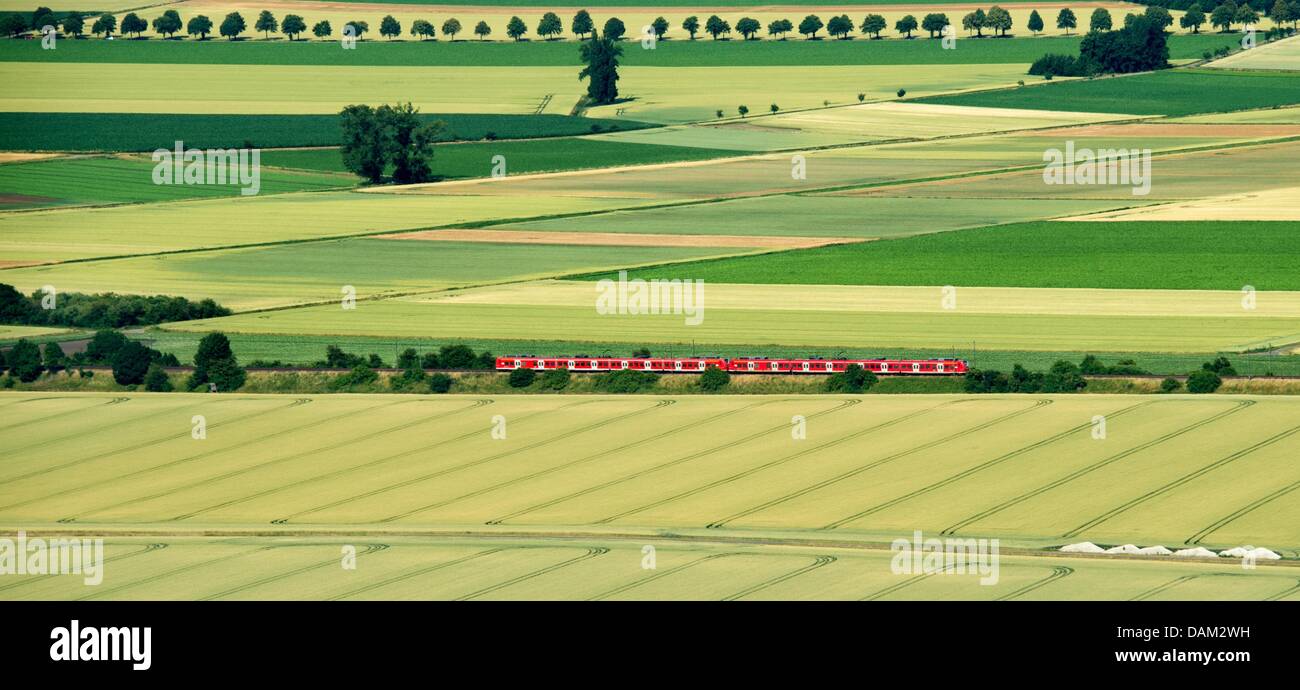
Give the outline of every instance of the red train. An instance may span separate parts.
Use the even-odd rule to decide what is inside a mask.
[[[573,373],[595,373],[619,370],[633,370],[660,373],[700,373],[710,366],[736,373],[801,374],[830,374],[844,371],[850,364],[856,364],[870,371],[884,375],[961,375],[967,372],[967,361],[959,359],[825,359],[819,358],[785,359],[745,357],[731,359],[712,356],[674,358],[634,357],[591,357],[584,355],[552,357],[541,357],[533,355],[514,355],[496,358],[496,369],[503,372],[524,367],[536,370],[567,369]]]

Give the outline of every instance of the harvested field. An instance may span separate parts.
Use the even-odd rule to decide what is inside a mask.
[[[676,235],[586,232],[535,232],[512,230],[488,230],[448,229],[375,236],[379,239],[527,244],[587,245],[594,246],[688,247],[765,248],[793,249],[865,241],[861,238],[842,237],[835,238],[723,235]]]
[[[1300,187],[1285,187],[1252,192],[1246,192],[1175,203],[1079,216],[1060,219],[1074,221],[1112,221],[1116,220],[1137,221],[1291,221],[1300,218]]]

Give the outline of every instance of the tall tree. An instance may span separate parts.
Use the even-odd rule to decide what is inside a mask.
[[[962,27],[968,31],[975,30],[977,38],[982,37],[982,30],[987,24],[987,16],[983,9],[977,9],[963,16],[962,23]]]
[[[1027,28],[1036,35],[1040,33],[1044,28],[1044,23],[1042,17],[1035,8],[1031,13],[1027,21]]]
[[[619,78],[617,73],[618,59],[622,54],[622,48],[608,38],[597,38],[594,37],[580,46],[580,57],[586,65],[579,75],[579,80],[588,79],[587,95],[595,105],[613,103],[618,97],[617,82]]]
[[[905,33],[905,38],[911,39],[911,32],[918,30],[918,23],[914,15],[908,14],[899,19],[895,24],[895,30],[899,32]]]
[[[817,31],[821,30],[824,25],[821,19],[816,15],[809,14],[799,24],[798,30],[801,35],[808,36],[809,40],[815,39]]]
[[[949,25],[948,17],[942,13],[929,13],[922,19],[921,28],[929,32],[931,39],[935,38],[938,33],[943,31],[944,27]]]
[[[233,12],[226,15],[219,28],[220,34],[230,40],[235,40],[242,32],[246,30],[246,24],[241,14],[237,12]]]
[[[528,30],[527,26],[522,19],[517,16],[512,16],[508,22],[506,30],[507,36],[516,41],[518,41],[526,34]]]
[[[272,13],[268,10],[264,10],[259,13],[258,19],[256,19],[254,28],[264,32],[264,38],[269,38],[269,33],[278,31],[278,22]]]
[[[987,26],[999,32],[1000,36],[1006,36],[1006,32],[1012,28],[1013,20],[1010,12],[999,6],[995,5],[988,10],[986,21]]]
[[[562,21],[556,13],[552,12],[546,12],[539,22],[537,30],[538,35],[548,40],[561,34],[563,30],[563,26]]]
[[[456,35],[462,31],[462,25],[456,18],[445,20],[441,28],[442,35],[450,36],[453,43]]]
[[[74,13],[66,17],[63,21],[62,26],[64,33],[78,38],[82,36],[84,32],[84,18],[80,15]]]
[[[1104,8],[1095,8],[1091,15],[1089,22],[1089,31],[1108,31],[1112,29],[1113,25],[1112,17],[1108,10]]]
[[[346,169],[374,183],[381,182],[386,165],[386,158],[384,154],[384,132],[376,112],[370,105],[347,105],[340,113],[341,120],[342,140],[340,151]]]
[[[178,32],[183,28],[182,21],[178,12],[170,9],[165,11],[161,16],[154,19],[152,23],[154,29],[156,33],[169,37]]]
[[[662,40],[670,27],[669,22],[664,17],[659,16],[652,22],[651,26],[657,40]]]
[[[586,35],[594,32],[594,23],[589,13],[584,9],[576,13],[571,23],[571,32],[577,36],[580,40],[585,39]]]
[[[381,19],[379,33],[390,40],[393,38],[401,35],[401,26],[399,21],[391,15],[387,15]]]
[[[693,15],[688,17],[683,21],[682,28],[687,31],[691,41],[695,40],[696,34],[700,28],[699,18]]]
[[[612,17],[605,22],[602,32],[602,38],[616,41],[621,39],[626,34],[626,28],[623,22],[616,17]]]
[[[212,30],[213,24],[211,19],[204,15],[197,15],[188,21],[186,29],[188,35],[193,36],[198,36],[200,40],[205,40]]]
[[[715,14],[706,19],[705,27],[705,31],[711,35],[715,41],[720,34],[729,34],[731,30],[730,24]]]
[[[480,40],[485,40],[486,37],[491,34],[491,28],[486,21],[479,21],[474,28],[474,34],[479,37]]]
[[[134,13],[129,13],[122,18],[121,26],[122,34],[133,34],[137,36],[148,28],[148,23],[143,19]]]
[[[748,17],[744,17],[737,22],[736,29],[742,36],[746,40],[750,40],[761,28],[761,24],[755,19]]]
[[[434,26],[430,21],[422,19],[417,19],[412,22],[410,31],[412,35],[417,37],[421,40],[426,40],[436,36],[436,30]]]
[[[1184,13],[1179,20],[1180,26],[1185,29],[1191,28],[1193,33],[1199,33],[1199,28],[1205,23],[1206,19],[1205,15],[1199,3],[1193,3]]]
[[[887,28],[887,24],[886,20],[882,15],[876,14],[867,14],[864,18],[859,30],[864,34],[869,34],[878,39],[881,31]]]
[[[292,14],[286,14],[281,25],[281,31],[292,41],[298,39],[296,38],[308,29],[305,21],[300,15]]]
[[[332,33],[332,26],[328,20],[322,20],[313,25],[312,30],[313,35],[322,39],[329,37]]]
[[[1070,29],[1077,28],[1077,18],[1071,9],[1067,8],[1062,8],[1058,14],[1056,25],[1058,29],[1064,29],[1066,34],[1069,34]]]
[[[442,128],[442,123],[426,123],[419,118],[417,109],[410,103],[393,106],[384,105],[377,109],[376,114],[383,132],[383,146],[385,157],[393,166],[393,181],[399,184],[408,184],[426,182],[432,179],[433,144]]]

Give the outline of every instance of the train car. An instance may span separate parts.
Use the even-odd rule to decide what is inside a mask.
[[[815,358],[793,359],[737,358],[730,360],[729,371],[735,373],[810,374],[830,374],[842,372],[850,365],[857,364],[865,369],[881,375],[958,375],[967,372],[967,364],[964,360],[954,359],[903,360],[877,359],[827,359]]]
[[[726,371],[729,361],[720,357],[644,358],[592,357],[584,355],[549,357],[539,357],[531,355],[514,355],[496,358],[497,371],[510,371],[521,367],[540,371],[554,369],[566,369],[573,373],[597,373],[624,370],[647,371],[657,373],[701,373],[710,365]]]

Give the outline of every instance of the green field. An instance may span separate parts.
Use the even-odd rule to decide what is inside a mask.
[[[1299,546],[1296,468],[1284,462],[1300,449],[1297,401],[1287,398],[1157,396],[623,397],[436,397],[332,396],[303,401],[287,396],[130,395],[113,405],[111,396],[6,394],[0,396],[9,423],[60,418],[64,424],[28,425],[25,435],[6,435],[0,516],[6,523],[95,530],[160,529],[166,544],[206,530],[238,537],[242,527],[312,541],[312,529],[367,529],[360,545],[398,540],[392,562],[361,570],[370,581],[327,592],[263,586],[262,578],[338,561],[338,539],[331,548],[240,549],[238,540],[169,552],[176,569],[133,559],[93,591],[51,578],[9,585],[3,597],[134,597],[449,598],[506,594],[494,585],[566,560],[579,569],[621,560],[589,545],[605,535],[636,535],[613,553],[639,554],[640,544],[657,542],[651,530],[754,539],[772,546],[792,537],[883,544],[916,531],[965,537],[997,537],[1012,558],[1003,588],[939,589],[957,597],[1011,595],[1063,563],[1078,564],[1082,589],[1056,586],[1055,598],[1134,598],[1195,568],[1172,560],[1043,560],[1047,549],[1074,541],[1228,547],[1250,542],[1293,556]],[[628,573],[599,569],[559,590],[521,588],[513,594],[537,597],[725,598],[817,562],[780,549],[747,564],[750,574],[689,592],[676,591],[677,544],[660,536],[667,552],[655,580],[638,585],[637,558],[625,565]],[[495,568],[418,587],[397,574],[455,558],[487,549],[466,539],[489,537],[494,530],[511,530],[520,544],[555,552],[532,552],[527,560],[481,553]],[[1246,580],[1231,591],[1192,585],[1164,596],[1264,598],[1295,593],[1295,580],[1266,565],[1249,574],[1228,561]],[[877,597],[900,580],[886,571],[864,581],[834,578],[826,598]],[[404,529],[466,530],[442,558],[429,545],[402,551]],[[1131,581],[1102,570],[1083,576],[1094,562],[1098,568],[1143,568],[1151,580]],[[190,418],[199,413],[208,419],[207,439],[191,439]],[[790,439],[791,415],[807,417],[807,439]],[[490,437],[491,418],[499,415],[509,424],[505,440]],[[1109,420],[1104,440],[1090,434],[1094,414]],[[792,586],[788,596],[817,596],[818,587]],[[936,596],[926,583],[899,596]],[[137,584],[132,573],[167,574]],[[328,578],[316,578],[319,587],[339,587]]]
[[[1300,342],[1300,292],[1263,293],[1255,310],[1243,310],[1240,291],[1209,292],[998,288],[958,287],[956,308],[944,309],[943,287],[873,287],[704,284],[702,320],[690,326],[684,311],[641,314],[600,314],[597,309],[598,284],[586,282],[545,281],[489,287],[447,294],[416,295],[366,302],[354,313],[342,313],[335,304],[176,323],[168,329],[193,332],[219,331],[250,334],[367,336],[484,340],[514,339],[623,342],[631,346],[662,342],[694,343],[701,351],[724,345],[781,345],[814,348],[902,348],[931,351],[1007,350],[1194,353],[1274,347]],[[685,269],[675,276],[688,279],[693,273]]]
[[[34,208],[50,206],[168,201],[182,199],[240,196],[240,184],[220,185],[154,184],[152,173],[156,164],[150,160],[97,157],[60,159],[0,165],[0,209]],[[352,186],[356,179],[346,175],[331,175],[314,172],[297,172],[260,170],[259,194],[266,194],[343,188]],[[262,163],[273,165],[263,157]]]
[[[1043,222],[925,235],[888,241],[834,246],[632,272],[632,277],[651,278],[691,277],[717,283],[889,285],[930,285],[1212,290],[1238,290],[1249,284],[1260,290],[1300,291],[1300,272],[1296,272],[1294,241],[1300,222],[1224,222],[1220,221],[1083,223]]]
[[[0,112],[0,150],[105,151],[151,151],[157,148],[170,148],[178,140],[199,148],[236,147],[248,144],[261,148],[338,145],[341,137],[338,115],[230,115],[99,113],[38,113]],[[590,133],[595,130],[644,128],[651,125],[622,119],[616,121],[563,115],[509,115],[442,113],[425,113],[423,119],[444,122],[443,136],[449,140],[477,140],[488,137],[504,139],[567,136]]]
[[[444,178],[490,177],[493,170],[495,156],[505,156],[506,174],[546,172],[627,165],[642,165],[687,160],[700,160],[741,154],[743,152],[706,148],[637,143],[583,138],[550,138],[552,139],[452,144],[437,146],[432,163],[433,175]],[[345,171],[338,149],[264,150],[262,160],[266,165],[323,171]]]
[[[101,292],[108,286],[121,293],[182,295],[195,300],[210,298],[231,309],[246,310],[315,302],[339,302],[343,285],[352,285],[359,299],[394,292],[430,291],[468,285],[559,275],[576,271],[736,254],[746,249],[706,247],[623,247],[368,239],[297,243],[240,250],[178,254],[14,269],[0,272],[0,281],[13,284],[26,294],[50,283],[65,291]]]
[[[1300,80],[1291,75],[1266,72],[1233,72],[1213,70],[1168,70],[1131,76],[1043,84],[1030,89],[1017,89],[924,98],[923,102],[973,106],[1125,113],[1175,116],[1300,104]]]
[[[387,362],[395,362],[400,352],[409,347],[422,353],[437,350],[443,345],[455,343],[465,344],[477,352],[485,350],[499,354],[526,353],[592,353],[629,354],[633,347],[648,347],[654,354],[668,357],[707,353],[727,357],[745,356],[760,351],[769,356],[874,357],[962,357],[978,368],[1010,371],[1017,362],[1030,370],[1045,371],[1057,360],[1080,361],[1089,353],[1081,351],[1030,351],[973,349],[969,346],[923,350],[879,347],[822,347],[739,344],[696,346],[689,342],[641,342],[630,346],[626,342],[560,340],[550,341],[507,339],[492,340],[314,335],[252,335],[233,333],[228,335],[233,349],[243,361],[279,359],[287,364],[309,365],[321,360],[328,345],[336,345],[349,352],[378,354]],[[1112,352],[1102,358],[1109,366],[1126,359],[1134,360],[1137,367],[1158,375],[1182,375],[1217,357],[1217,353]],[[1256,355],[1231,355],[1234,369],[1243,376],[1300,376],[1300,356]],[[203,334],[152,329],[136,336],[153,348],[176,355],[183,362],[191,362]]]
[[[497,42],[484,44],[474,41],[401,42],[367,41],[363,50],[343,52],[334,42],[288,41],[269,42],[187,41],[62,41],[56,51],[40,51],[39,42],[0,41],[0,61],[9,62],[123,63],[293,65],[454,66],[580,66],[576,41]],[[713,41],[664,40],[652,50],[642,50],[634,40],[626,42],[622,63],[631,66],[742,66],[890,64],[894,65],[1031,63],[1046,53],[1077,53],[1081,35],[999,40],[962,40],[959,50],[935,50],[935,45],[926,41]],[[1172,35],[1169,40],[1171,60],[1199,58],[1205,50],[1238,46],[1239,38],[1228,34]]]

